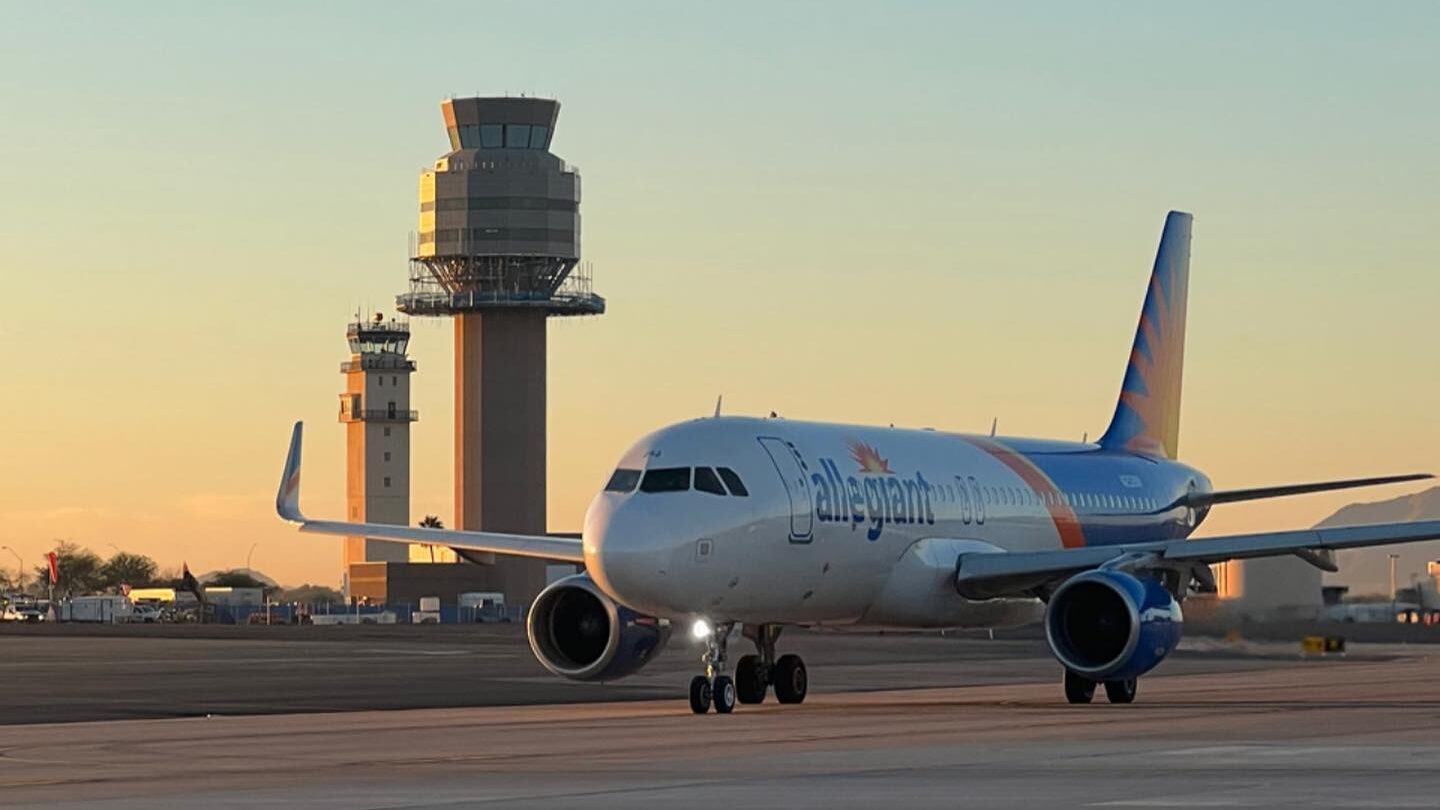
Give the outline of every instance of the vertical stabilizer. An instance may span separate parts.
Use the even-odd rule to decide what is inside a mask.
[[[1188,286],[1192,215],[1172,210],[1167,216],[1117,405],[1110,425],[1100,442],[1102,447],[1173,459],[1177,457]]]

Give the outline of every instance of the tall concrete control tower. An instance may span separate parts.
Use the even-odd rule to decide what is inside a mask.
[[[558,101],[535,98],[463,98],[441,103],[451,151],[421,173],[419,229],[411,263],[410,291],[396,299],[402,313],[455,318],[455,525],[461,529],[533,534],[546,532],[546,318],[602,314],[606,301],[591,290],[589,275],[580,271],[580,177],[577,170],[549,151],[559,111]],[[503,591],[511,604],[527,604],[545,584],[544,562],[467,554],[493,571],[492,589]]]

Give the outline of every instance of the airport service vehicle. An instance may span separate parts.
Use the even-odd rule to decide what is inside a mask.
[[[69,602],[61,603],[60,621],[81,622],[126,623],[134,619],[134,607],[128,597],[111,595],[73,597]]]
[[[503,592],[468,592],[459,594],[457,600],[460,620],[479,623],[497,623],[510,621],[507,611]]]
[[[704,642],[703,671],[690,682],[690,706],[696,713],[732,711],[736,703],[759,703],[772,687],[780,703],[800,703],[808,691],[807,667],[795,654],[776,655],[783,626],[878,628],[997,627],[1042,619],[1050,650],[1063,669],[1063,694],[1072,703],[1090,703],[1099,685],[1112,703],[1133,702],[1139,678],[1160,664],[1181,640],[1183,600],[1189,592],[1216,589],[1209,565],[1233,559],[1292,554],[1324,570],[1335,570],[1333,550],[1440,538],[1440,521],[1189,538],[1211,509],[1222,504],[1432,477],[1407,475],[1217,491],[1207,476],[1177,458],[1192,216],[1172,211],[1166,220],[1110,426],[1096,442],[1044,440],[717,415],[662,428],[633,444],[588,509],[580,539],[308,520],[298,507],[302,425],[296,423],[277,496],[278,514],[304,530],[585,564],[586,572],[551,583],[534,601],[526,620],[531,648],[543,665],[559,676],[582,681],[611,681],[638,671],[660,651],[676,623]],[[731,666],[727,646],[736,627],[756,648]],[[852,373],[837,356],[836,373]]]

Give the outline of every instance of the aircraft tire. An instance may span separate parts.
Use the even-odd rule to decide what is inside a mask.
[[[774,667],[771,679],[777,699],[781,704],[798,704],[803,702],[808,691],[808,675],[802,659],[798,655],[788,654],[779,658]]]
[[[741,704],[756,704],[763,703],[766,698],[769,687],[760,657],[756,655],[745,655],[740,658],[736,666],[735,677],[736,690],[738,699]]]
[[[694,714],[704,714],[709,711],[712,701],[712,688],[709,679],[703,675],[696,675],[690,683],[689,696],[690,706]]]
[[[727,675],[719,675],[714,680],[712,691],[715,711],[719,714],[728,714],[733,711],[736,703],[736,688],[733,679]]]
[[[1104,685],[1107,698],[1111,704],[1128,704],[1133,703],[1137,691],[1138,679],[1132,678],[1127,680],[1115,681],[1106,681]]]
[[[1096,682],[1082,676],[1067,669],[1064,675],[1064,690],[1067,701],[1071,704],[1088,704],[1092,702],[1096,687]],[[1107,683],[1107,694],[1110,685]]]

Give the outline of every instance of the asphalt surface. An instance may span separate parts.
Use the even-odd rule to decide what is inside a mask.
[[[551,675],[533,657],[520,625],[352,627],[61,626],[0,630],[0,725],[10,724],[228,715],[596,702],[668,698],[684,701],[689,680],[699,669],[700,648],[679,633],[656,662],[634,676],[605,685],[574,683]],[[979,636],[900,635],[856,636],[785,631],[779,650],[804,655],[815,692],[1056,681],[1059,670],[1039,638],[991,641]],[[1224,660],[1182,652],[1166,665],[1174,673],[1260,666],[1262,661]],[[748,641],[732,641],[732,657],[752,650]]]
[[[678,643],[646,675],[605,687],[557,683],[535,665],[515,628],[407,634],[344,627],[356,635],[194,638],[0,635],[0,710],[29,724],[0,726],[0,807],[147,808],[235,807],[356,808],[779,806],[792,807],[1436,807],[1440,799],[1440,660],[1416,650],[1360,650],[1346,659],[1300,660],[1292,646],[1233,648],[1204,643],[1181,653],[1144,680],[1135,706],[1068,706],[1060,696],[1054,664],[1037,641],[992,641],[920,637],[785,636],[781,647],[804,654],[812,672],[812,695],[803,706],[740,707],[733,716],[692,716],[682,700],[694,650]],[[425,706],[445,708],[323,713],[338,708]],[[63,719],[167,716],[180,718],[57,723]]]

